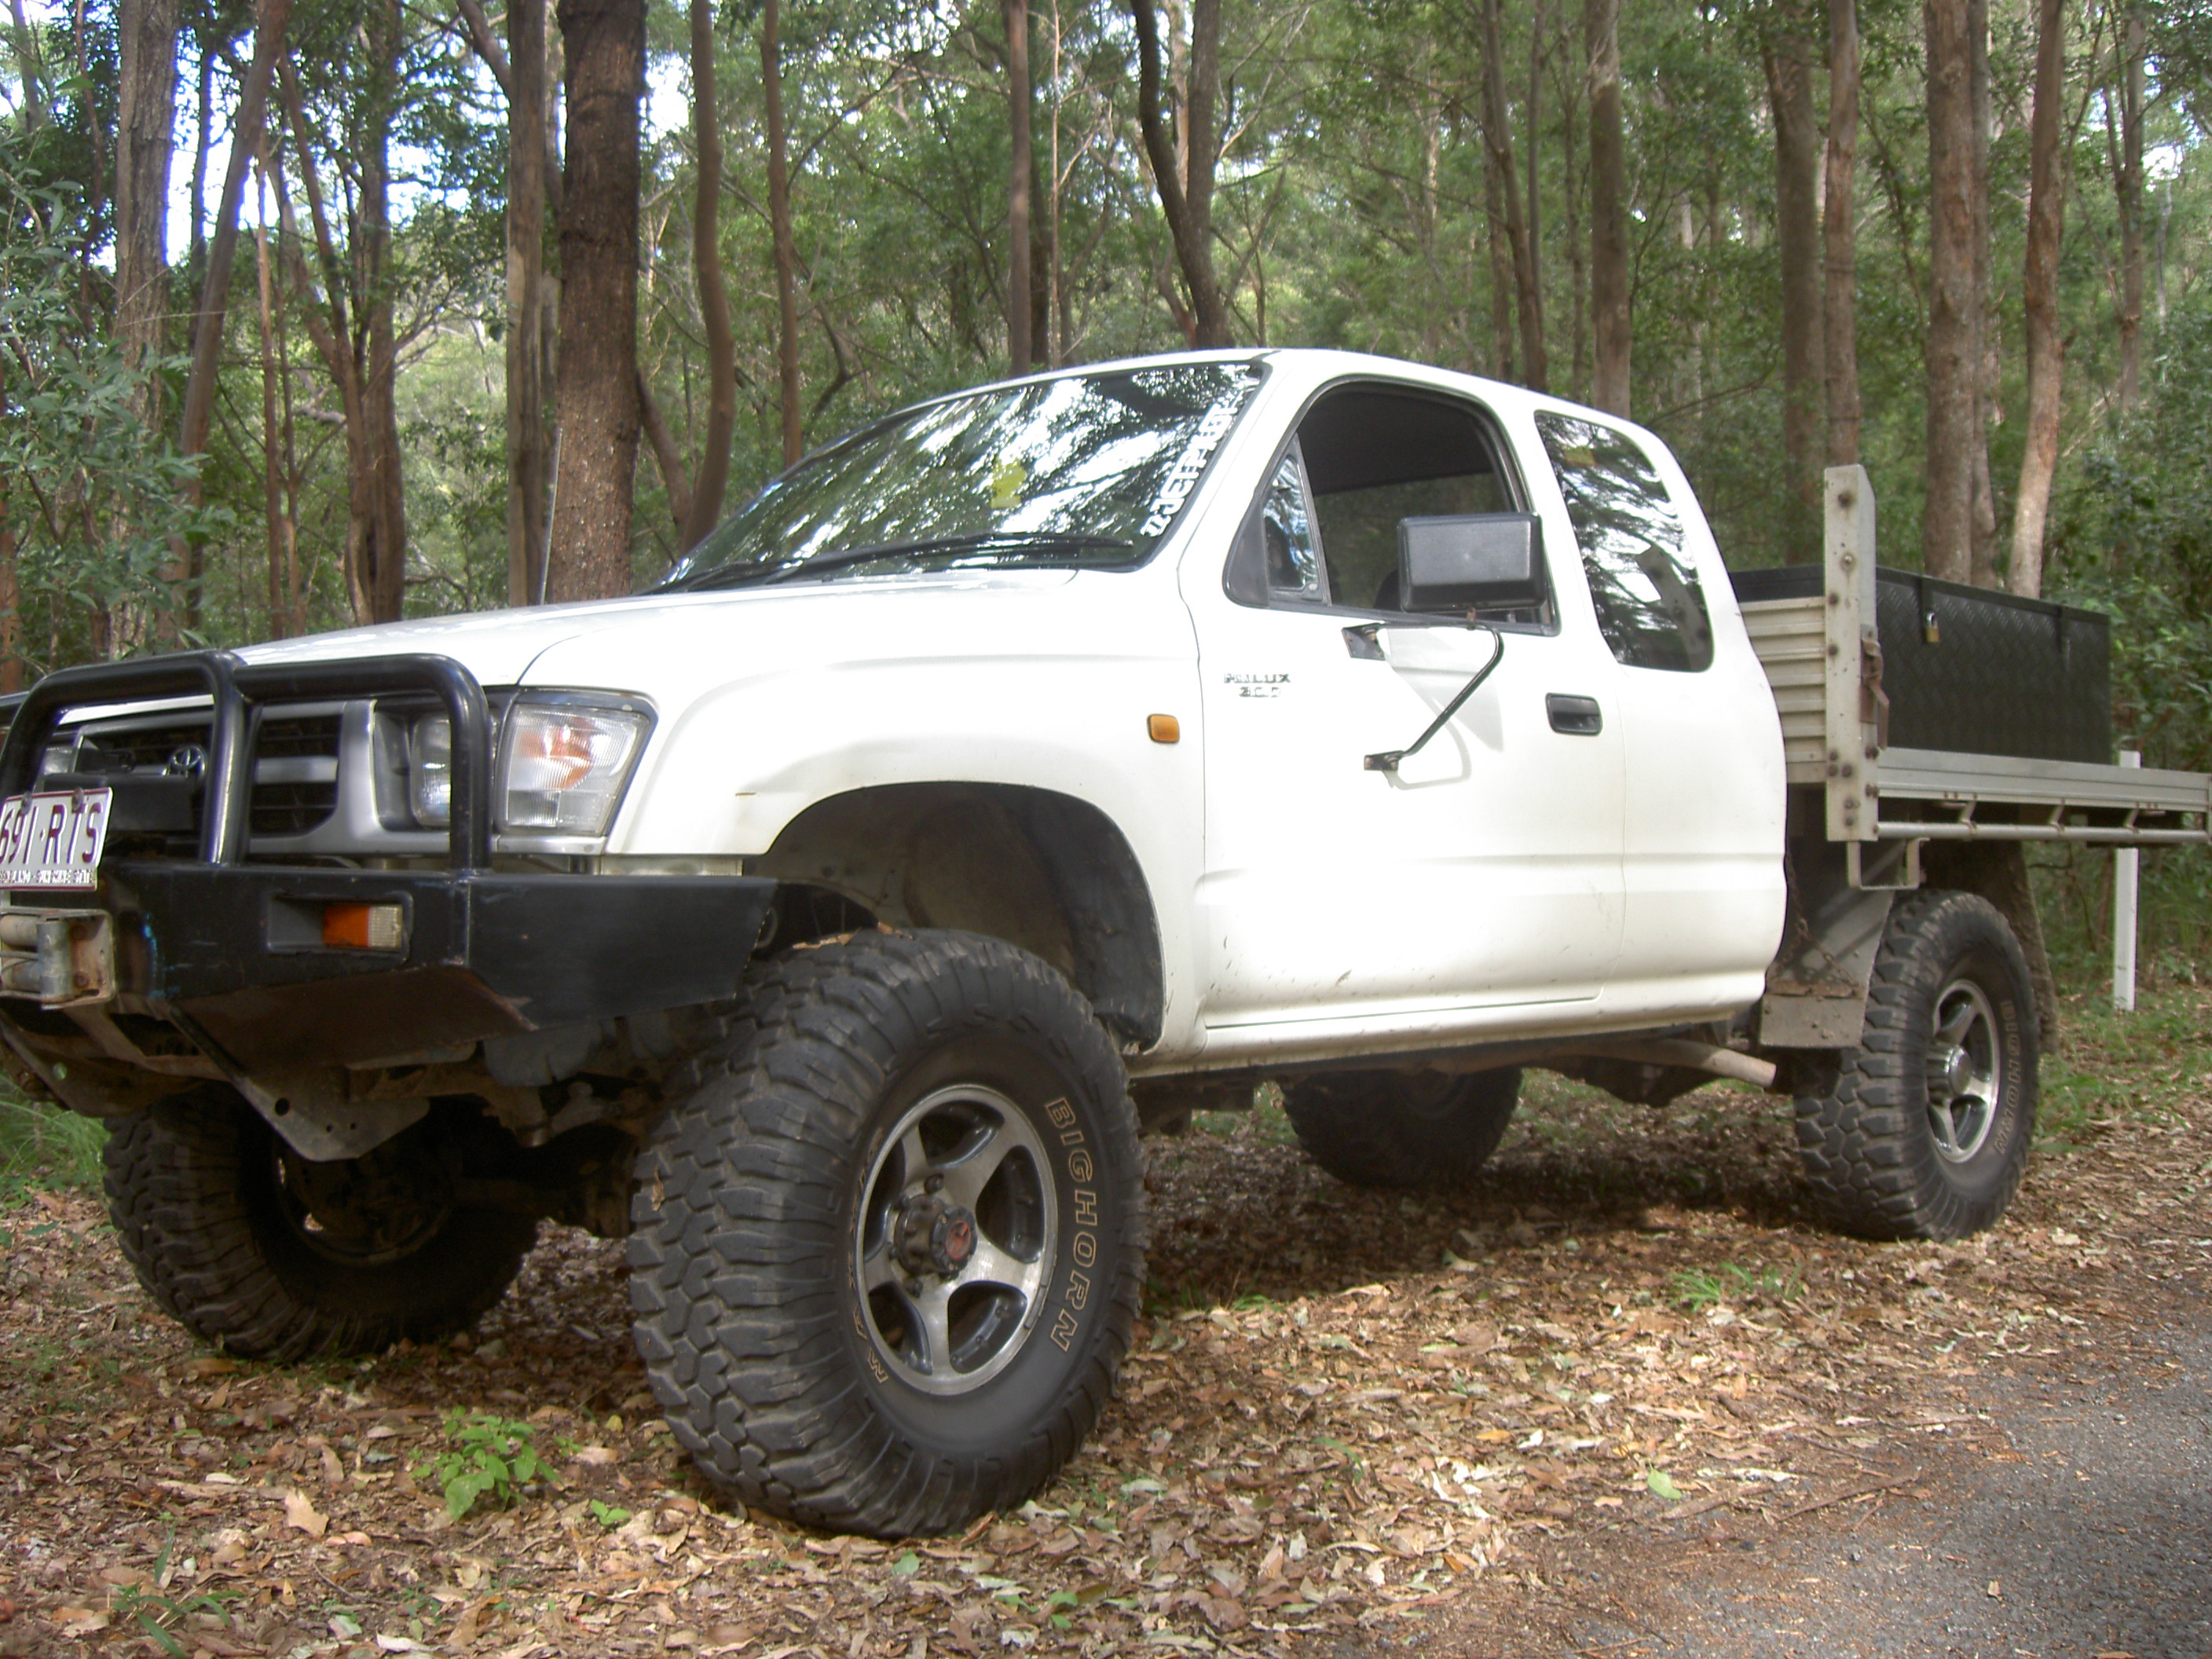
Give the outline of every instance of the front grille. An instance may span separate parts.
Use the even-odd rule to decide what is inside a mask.
[[[249,817],[250,833],[261,838],[309,834],[333,816],[337,799],[337,772],[341,715],[331,713],[264,715],[257,732]],[[191,775],[204,769],[209,729],[205,718],[158,716],[125,724],[87,723],[68,769],[86,773],[130,772]]]
[[[336,759],[339,746],[340,715],[331,714],[270,716],[262,720],[256,744],[256,775],[250,803],[250,826],[254,836],[304,836],[325,823],[336,810],[337,797]],[[270,763],[326,759],[329,764],[311,769],[328,775],[312,777],[262,776],[289,770]]]

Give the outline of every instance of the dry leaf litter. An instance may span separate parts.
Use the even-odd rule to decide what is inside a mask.
[[[367,1360],[272,1369],[208,1355],[149,1306],[88,1197],[47,1193],[0,1219],[0,1656],[149,1653],[315,1659],[422,1652],[515,1659],[671,1651],[764,1659],[925,1659],[929,1653],[1340,1653],[1431,1640],[1469,1616],[1558,1594],[1560,1547],[1682,1528],[1723,1510],[1755,1529],[1887,1500],[1947,1444],[1983,1445],[1971,1379],[1984,1368],[2055,1362],[2106,1340],[2143,1283],[2201,1270],[2211,1255],[2212,1115],[2202,1094],[2211,997],[2180,993],[2137,1027],[2093,1022],[2054,1074],[2043,1156],[2005,1225],[1960,1245],[1870,1245],[1823,1232],[1797,1182],[1787,1103],[1720,1084],[1653,1112],[1533,1073],[1522,1115],[1492,1169],[1468,1191],[1443,1197],[1353,1191],[1302,1158],[1278,1112],[1202,1119],[1193,1134],[1151,1142],[1156,1232],[1151,1291],[1115,1404],[1063,1477],[1021,1511],[987,1518],[961,1537],[897,1544],[818,1535],[727,1506],[672,1449],[629,1346],[621,1246],[550,1228],[513,1294],[469,1340]],[[447,1449],[450,1408],[531,1423],[556,1475],[453,1522],[424,1461]]]

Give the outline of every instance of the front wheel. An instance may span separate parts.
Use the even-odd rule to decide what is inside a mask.
[[[325,1354],[375,1353],[401,1339],[429,1341],[469,1328],[504,1294],[536,1237],[533,1218],[459,1200],[471,1133],[490,1133],[435,1113],[361,1158],[316,1164],[299,1157],[234,1090],[208,1084],[118,1121],[104,1150],[104,1185],[122,1249],[153,1299],[198,1335],[238,1356],[283,1362]]]
[[[1031,1496],[1073,1455],[1104,1405],[1129,1338],[1142,1279],[1146,1220],[1137,1124],[1119,1055],[1087,1005],[1050,966],[1008,944],[974,935],[928,931],[911,936],[873,932],[781,957],[757,972],[722,1037],[693,1059],[642,1154],[629,1250],[636,1340],[673,1431],[705,1473],[747,1503],[811,1524],[884,1536],[944,1532]]]
[[[1895,906],[1875,962],[1862,1043],[1839,1055],[1832,1080],[1798,1097],[1796,1110],[1801,1157],[1809,1180],[1833,1218],[1851,1231],[1881,1239],[1953,1240],[1990,1227],[2002,1216],[2023,1176],[2033,1139],[2038,1097],[2039,1015],[2025,957],[2002,914],[1978,896],[1932,890],[1914,895]]]

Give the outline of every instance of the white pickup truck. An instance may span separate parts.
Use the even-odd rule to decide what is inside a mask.
[[[60,671],[27,694],[0,756],[0,1026],[19,1081],[110,1123],[106,1182],[123,1244],[153,1298],[209,1342],[278,1360],[460,1330],[501,1296],[545,1218],[627,1238],[641,1356],[680,1443],[743,1500],[820,1525],[891,1534],[949,1529],[1036,1492],[1074,1451],[1109,1395],[1138,1307],[1146,1228],[1139,1133],[1277,1082],[1310,1152],[1351,1182],[1462,1181],[1504,1132],[1524,1065],[1546,1065],[1652,1102],[1719,1074],[1795,1093],[1808,1177],[1844,1225],[1886,1237],[1949,1237],[1994,1222],[2021,1176],[2035,1114],[2039,954],[2019,848],[2026,839],[2203,840],[2207,780],[2103,765],[2094,708],[2069,759],[1891,742],[1868,493],[1856,468],[1831,473],[1826,566],[1742,604],[1680,467],[1648,432],[1555,399],[1454,374],[1343,353],[1258,350],[1149,358],[994,385],[892,414],[799,462],[644,595]],[[2095,618],[2034,606],[2020,614],[2071,664]],[[1924,582],[1915,647],[1940,625]]]

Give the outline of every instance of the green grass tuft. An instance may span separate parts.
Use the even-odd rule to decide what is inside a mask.
[[[42,1189],[82,1189],[97,1188],[100,1178],[102,1149],[108,1136],[105,1124],[47,1103],[28,1101],[13,1089],[0,1084],[0,1209],[18,1206],[33,1191]]]

